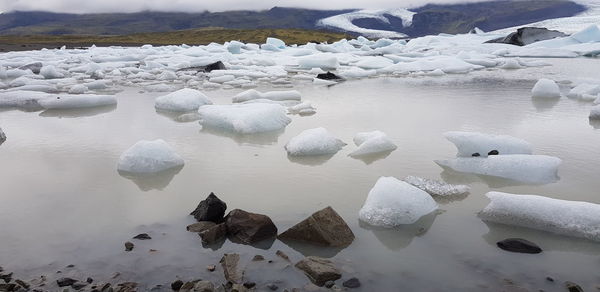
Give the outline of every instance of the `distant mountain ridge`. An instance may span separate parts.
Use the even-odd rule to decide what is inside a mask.
[[[549,19],[572,16],[585,11],[586,7],[567,0],[541,0],[511,1],[497,1],[462,4],[440,5],[429,4],[403,13],[397,9],[388,11],[382,10],[377,11],[372,18],[368,13],[356,15],[362,10],[349,9],[343,10],[319,10],[277,7],[263,11],[237,11],[190,13],[156,12],[84,14],[73,14],[42,12],[13,12],[0,14],[0,35],[48,34],[53,35],[75,34],[84,35],[121,35],[148,32],[165,32],[179,30],[212,27],[244,29],[275,29],[279,28],[324,29],[378,37],[365,32],[376,31],[391,32],[382,36],[400,37],[404,36],[415,37],[429,34],[446,33],[465,33],[476,27],[489,31]],[[332,18],[339,21],[326,23],[321,20]]]

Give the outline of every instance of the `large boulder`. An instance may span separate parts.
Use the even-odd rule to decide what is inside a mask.
[[[199,233],[199,235],[201,238],[203,243],[209,245],[211,245],[217,243],[223,239],[224,239],[227,233],[227,229],[225,223],[221,223],[221,224],[216,225],[209,228]]]
[[[519,46],[523,46],[531,44],[540,41],[552,39],[559,37],[564,37],[569,36],[559,31],[549,30],[545,28],[529,27],[523,27],[505,37],[500,38],[491,40],[485,43],[502,43],[515,45]]]
[[[220,200],[215,194],[211,192],[207,198],[199,203],[199,204],[196,208],[190,215],[193,215],[196,220],[201,221],[208,221],[216,223],[222,223],[227,207],[226,203]]]
[[[232,241],[247,244],[251,244],[277,236],[277,228],[269,217],[265,215],[247,212],[239,209],[234,209],[225,217],[225,223],[227,227],[227,232],[229,237]]]
[[[352,231],[343,219],[339,216],[337,212],[330,207],[325,208],[316,212],[301,222],[290,228],[277,237],[281,240],[295,240],[323,246],[344,247],[350,245],[353,241],[355,237]]]
[[[302,260],[297,263],[295,267],[303,271],[311,281],[315,284],[319,286],[323,286],[326,282],[331,281],[337,280],[341,278],[341,273],[334,265],[331,261],[323,258],[313,256],[309,256]]]
[[[243,280],[243,271],[240,270],[238,266],[240,258],[239,254],[225,254],[220,261],[222,267],[224,272],[225,279],[235,284],[241,284]]]

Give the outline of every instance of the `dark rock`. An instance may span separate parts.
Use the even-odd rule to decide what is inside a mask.
[[[566,288],[569,292],[582,292],[584,291],[578,284],[568,281],[564,283]]]
[[[214,70],[225,70],[226,68],[226,67],[221,61],[217,61],[217,62],[207,65],[203,67],[203,71],[208,73]]]
[[[130,251],[133,250],[134,246],[134,244],[133,243],[128,241],[128,242],[125,243],[125,249],[126,251]]]
[[[134,282],[126,282],[116,285],[120,288],[116,289],[117,292],[135,292],[138,285],[138,283]]]
[[[171,289],[175,291],[179,291],[184,284],[183,281],[179,280],[177,280],[172,283],[171,284]]]
[[[72,268],[76,266],[72,264],[71,264],[70,264],[65,267],[67,268]]]
[[[26,289],[29,289],[30,287],[30,285],[23,281],[19,279],[18,279],[14,281],[16,282],[14,283],[16,283],[22,287]]]
[[[196,209],[191,213],[197,221],[208,221],[216,223],[222,223],[223,219],[227,207],[226,203],[222,201],[215,195],[211,192],[208,197],[204,200],[200,202]]]
[[[311,281],[315,284],[319,286],[323,286],[327,281],[333,281],[337,280],[341,278],[341,274],[339,270],[335,267],[331,261],[326,259],[314,256],[309,256],[302,260],[297,263],[295,267],[303,271]]]
[[[31,63],[18,67],[18,69],[25,70],[30,70],[35,74],[39,74],[41,69],[43,66],[44,65],[40,62],[33,62],[35,63]]]
[[[186,227],[187,231],[199,233],[212,227],[216,225],[214,222],[206,221],[203,221],[199,222],[189,225]]]
[[[554,279],[551,277],[547,276],[546,279],[546,280],[550,282],[554,282]]]
[[[225,217],[225,223],[227,227],[227,231],[229,238],[233,241],[247,244],[251,244],[277,236],[277,229],[270,218],[265,215],[247,212],[239,209],[234,209]]]
[[[497,242],[497,246],[502,249],[507,251],[521,253],[536,254],[542,252],[542,250],[539,246],[534,243],[524,239],[516,238],[510,238]]]
[[[328,71],[329,72],[325,73],[318,74],[316,78],[326,80],[343,80],[343,78],[335,74]]]
[[[194,287],[196,283],[197,282],[191,281],[193,282],[186,282],[181,288],[180,286],[180,291],[191,291]]]
[[[243,275],[243,271],[238,270],[238,265],[240,257],[239,254],[225,254],[220,261],[223,268],[225,279],[233,283],[238,284],[242,283]]]
[[[549,30],[545,28],[527,27],[523,27],[505,37],[500,38],[488,41],[485,43],[502,43],[520,46],[524,46],[540,41],[552,39],[559,37],[564,37],[569,36],[564,33],[557,31],[553,30]]]
[[[296,240],[323,246],[344,247],[350,245],[353,241],[355,237],[353,233],[346,223],[330,206],[314,213],[306,219],[292,227],[278,236],[279,240]]]
[[[342,284],[344,287],[351,288],[357,288],[361,286],[361,284],[358,278],[354,277],[348,280],[343,282]]]
[[[86,280],[86,282],[90,284],[93,283],[94,280],[90,277],[89,276]]]
[[[256,283],[254,282],[245,282],[243,285],[245,288],[250,289],[256,286]]]
[[[6,141],[6,136],[4,132],[3,132],[1,128],[0,129],[0,145]]]
[[[473,152],[472,157],[480,157],[481,156],[480,153],[474,153]]]
[[[207,270],[211,272],[214,272],[216,270],[216,266],[214,265],[209,265],[208,267],[207,265]]]
[[[279,287],[275,284],[271,284],[273,283],[267,285],[268,290],[269,289],[273,291],[279,290],[278,289]]]
[[[72,284],[71,287],[76,290],[80,290],[87,286],[87,283],[82,283],[79,282]]]
[[[17,284],[13,283],[3,283],[5,284],[0,284],[0,291],[16,291],[17,289]]]
[[[324,283],[324,287],[328,288],[332,288],[335,284],[335,282],[333,281],[328,281]]]
[[[4,282],[9,283],[12,279],[13,273],[11,272],[12,273],[4,274],[0,274],[0,279],[6,281]]]
[[[499,154],[498,150],[493,150],[489,152],[488,151],[488,156],[495,155],[499,155]]]
[[[209,281],[197,281],[194,285],[193,289],[190,291],[203,292],[214,292],[215,290],[213,283]]]
[[[143,234],[139,234],[134,237],[133,238],[133,239],[144,240],[148,240],[153,239],[146,233],[141,233]]]
[[[261,255],[255,255],[252,260],[253,261],[263,261],[264,259],[265,258]]]
[[[199,233],[199,235],[201,238],[203,243],[209,245],[214,244],[225,238],[225,237],[227,233],[227,229],[225,223],[221,223]]]
[[[56,281],[59,287],[63,287],[70,286],[77,282],[77,280],[70,278],[68,278],[64,277],[66,278],[61,278]]]
[[[277,250],[276,253],[276,255],[282,258],[287,261],[291,261],[290,260],[289,256],[282,251],[281,250]]]

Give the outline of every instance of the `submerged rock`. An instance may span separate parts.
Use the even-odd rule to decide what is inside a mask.
[[[240,257],[239,254],[224,254],[220,261],[224,272],[225,279],[235,284],[241,284],[243,279],[243,271],[240,271],[238,267]]]
[[[361,286],[361,284],[358,278],[354,277],[348,280],[343,282],[342,284],[344,287],[351,288],[357,288]]]
[[[128,241],[129,242],[127,242],[123,245],[125,245],[125,251],[129,251],[133,250],[134,246],[134,244],[133,243]]]
[[[227,208],[226,203],[219,199],[215,194],[211,192],[207,198],[199,203],[195,210],[190,213],[190,215],[193,215],[196,220],[201,221],[208,221],[216,223],[219,223],[223,221],[224,215]]]
[[[497,246],[502,249],[507,251],[519,253],[525,253],[534,254],[541,253],[542,249],[536,244],[527,240],[519,238],[509,238],[504,240],[497,242]]]
[[[313,283],[319,286],[323,286],[326,282],[331,281],[337,280],[341,278],[341,273],[334,265],[331,261],[326,259],[314,256],[310,256],[300,261],[295,265],[298,269],[302,270]]]
[[[199,235],[201,238],[203,243],[209,245],[217,243],[225,237],[227,233],[227,229],[225,223],[220,223],[222,224],[215,225],[199,233]]]
[[[61,287],[65,287],[70,286],[74,284],[79,281],[74,279],[66,277],[62,278],[61,278],[56,281],[58,286]]]
[[[235,209],[230,212],[225,219],[225,223],[227,227],[227,233],[231,240],[240,242],[246,244],[251,244],[270,238],[277,236],[277,228],[269,217],[265,215],[247,212],[239,209]]]
[[[485,43],[502,43],[520,46],[524,46],[540,41],[552,39],[559,37],[567,37],[568,35],[559,31],[549,30],[545,28],[527,27],[523,27],[505,37],[500,38],[488,41]]]
[[[279,235],[278,238],[282,240],[296,240],[323,246],[328,246],[341,247],[350,245],[353,241],[355,237],[352,231],[341,217],[330,206],[314,213],[309,217]]]
[[[214,222],[208,221],[201,221],[190,225],[189,225],[185,228],[188,230],[186,231],[199,233],[211,228],[212,227],[216,225]]]
[[[325,73],[318,74],[316,78],[324,80],[343,80],[343,78],[335,74],[328,71],[329,72]]]

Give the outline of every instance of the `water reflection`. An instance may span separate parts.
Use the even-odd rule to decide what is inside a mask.
[[[538,112],[542,112],[547,111],[553,108],[559,103],[560,99],[561,98],[538,98],[534,97],[530,100],[532,101],[532,105],[535,107]]]
[[[133,173],[117,170],[121,176],[130,180],[136,184],[140,190],[146,192],[152,190],[162,190],[166,188],[170,183],[174,177],[174,176],[178,174],[184,166],[183,165],[176,167],[162,171],[157,173],[149,174],[143,174]]]
[[[317,256],[325,258],[330,258],[334,257],[341,251],[347,247],[329,247],[319,246],[295,240],[290,240],[280,239],[282,242],[294,250],[300,253],[305,256]]]
[[[388,151],[380,152],[366,155],[356,156],[352,156],[352,158],[354,158],[358,160],[360,160],[367,165],[369,165],[376,161],[387,158],[394,150],[390,150]]]
[[[515,226],[483,221],[489,229],[488,233],[482,235],[483,239],[489,244],[495,246],[497,242],[509,238],[523,238],[531,241],[537,244],[545,251],[579,252],[592,255],[596,255],[600,253],[600,245],[596,242],[589,240],[580,238],[564,236],[544,231]]]
[[[308,166],[318,166],[323,164],[333,157],[335,154],[320,155],[312,156],[295,156],[291,155],[287,155],[289,161],[295,163]]]
[[[168,111],[157,109],[156,108],[156,113],[169,119],[175,122],[182,123],[187,123],[196,121],[200,120],[200,115],[196,111],[188,112],[178,112]]]
[[[424,235],[429,230],[438,214],[438,212],[434,212],[422,217],[415,223],[408,225],[403,225],[392,228],[384,228],[372,226],[359,220],[360,227],[371,231],[380,242],[390,250],[399,250],[409,246],[412,241],[415,237]]]
[[[104,106],[91,108],[73,109],[49,109],[44,111],[39,114],[39,116],[44,117],[70,118],[89,117],[114,111],[117,107],[117,105],[110,105]]]
[[[462,172],[456,171],[452,169],[442,166],[443,170],[440,174],[441,178],[445,181],[451,184],[465,184],[482,183],[486,184],[490,188],[502,188],[516,186],[525,186],[542,185],[557,182],[560,178],[558,175],[546,181],[530,182],[526,182],[509,179],[500,177],[485,175]]]
[[[237,143],[241,145],[270,145],[277,144],[279,137],[283,134],[285,130],[283,129],[275,131],[259,133],[249,134],[241,134],[233,132],[223,129],[219,128],[207,127],[202,127],[200,133],[205,134],[209,134],[222,137],[225,137],[233,140]]]

